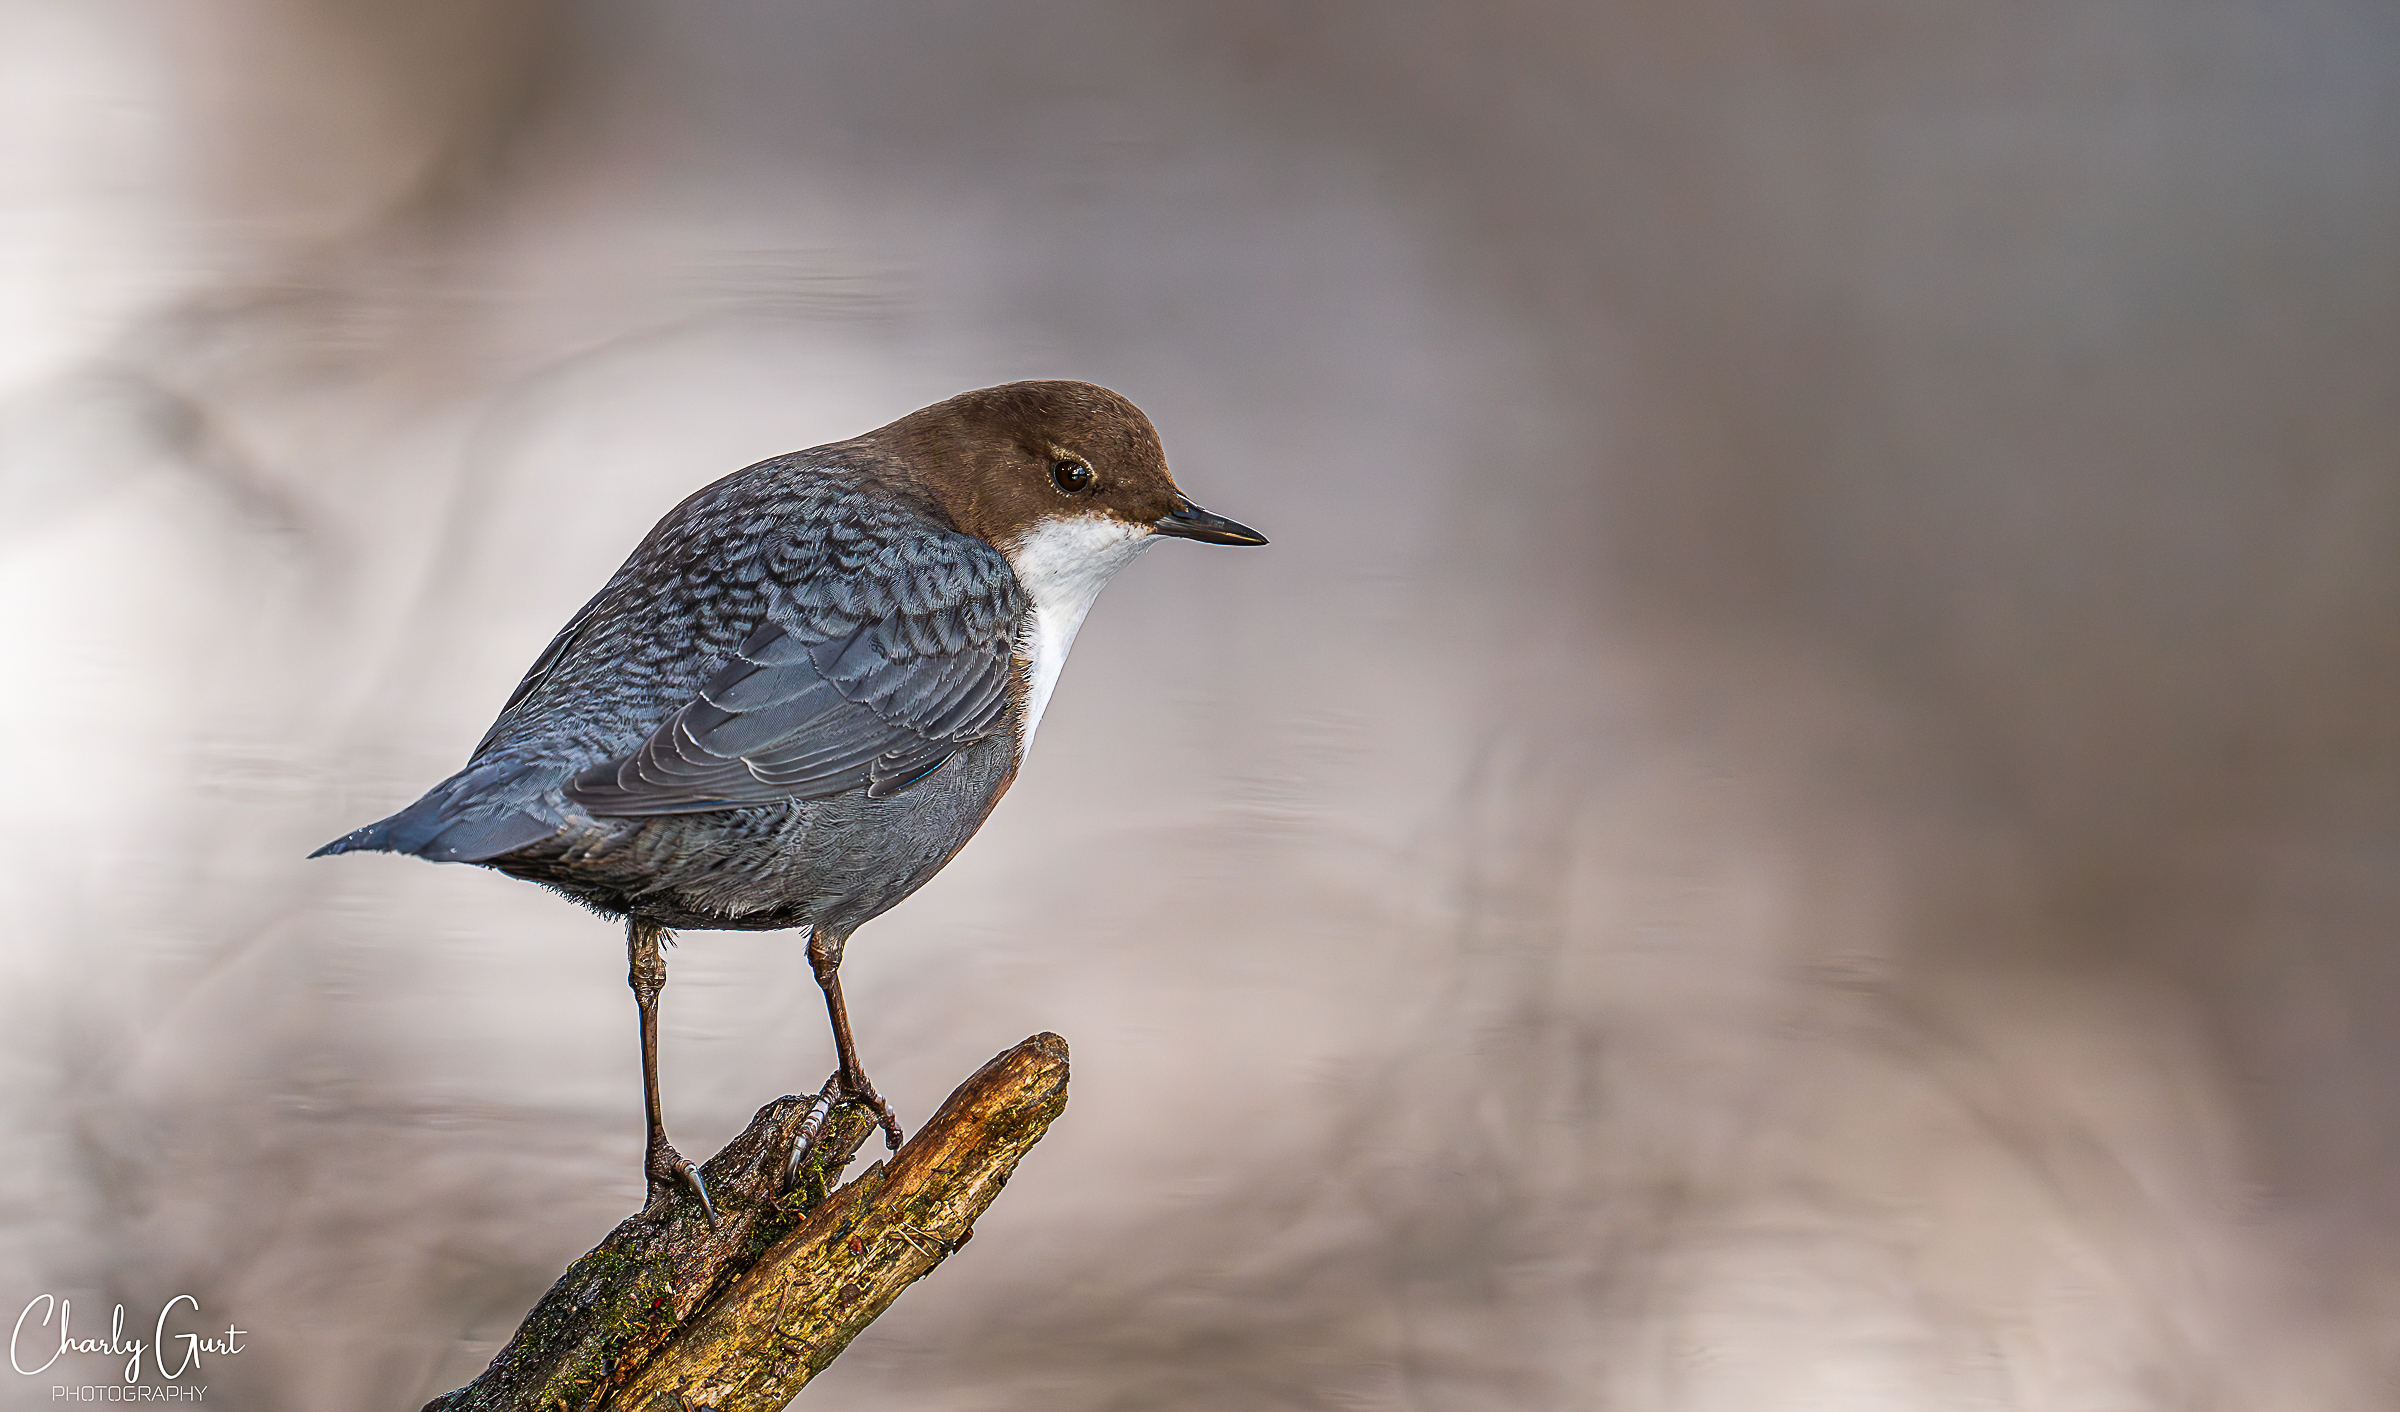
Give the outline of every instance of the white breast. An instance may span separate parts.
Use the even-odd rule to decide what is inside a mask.
[[[1111,517],[1095,516],[1052,520],[1000,547],[1032,602],[1014,645],[1015,656],[1028,667],[1029,689],[1020,741],[1020,763],[1029,748],[1075,637],[1094,600],[1110,579],[1156,540],[1150,529]]]

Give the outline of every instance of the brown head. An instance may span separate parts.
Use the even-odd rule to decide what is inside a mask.
[[[1104,585],[1143,550],[1169,536],[1237,546],[1267,543],[1254,531],[1194,506],[1175,486],[1150,420],[1131,402],[1108,389],[1068,380],[1014,383],[970,392],[911,414],[858,440],[904,464],[957,527],[999,548],[1026,592],[1028,607],[1014,643],[1024,691],[1019,718],[1019,752],[1028,748],[1082,620]]]
[[[1086,521],[1141,540],[1155,534],[1222,544],[1257,545],[1267,542],[1253,531],[1194,506],[1176,487],[1151,421],[1131,401],[1105,388],[1074,381],[1028,381],[975,390],[919,410],[859,439],[911,466],[932,498],[960,529],[1008,551],[1037,529],[1061,521]]]

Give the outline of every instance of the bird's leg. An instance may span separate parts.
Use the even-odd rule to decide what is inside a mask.
[[[837,974],[846,938],[819,928],[812,929],[807,952],[817,981],[823,991],[837,1047],[841,1085],[846,1099],[864,1105],[876,1114],[889,1149],[897,1150],[903,1141],[901,1128],[891,1106],[874,1091],[858,1062]]]
[[[698,1198],[713,1227],[718,1218],[697,1167],[679,1154],[666,1137],[657,1070],[657,1001],[666,981],[666,968],[661,948],[666,929],[637,916],[628,923],[629,979],[638,1007],[648,1135],[645,1162],[648,1195],[645,1210],[671,1198],[678,1183]]]

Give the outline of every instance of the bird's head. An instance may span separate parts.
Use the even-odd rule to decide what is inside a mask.
[[[1169,471],[1159,438],[1148,418],[1131,401],[1103,387],[1072,381],[1030,381],[971,391],[911,414],[867,437],[888,446],[914,465],[929,494],[961,530],[991,542],[1015,559],[1037,540],[1057,547],[1088,546],[1092,553],[1127,557],[1160,535],[1228,545],[1262,545],[1268,541],[1249,528],[1197,507],[1180,491]]]

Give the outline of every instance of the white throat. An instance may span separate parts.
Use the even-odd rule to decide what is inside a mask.
[[[1000,548],[1030,598],[1030,608],[1017,632],[1013,654],[1027,664],[1029,688],[1019,740],[1019,761],[1028,751],[1082,621],[1104,586],[1157,538],[1149,528],[1111,517],[1092,516],[1049,520]]]

